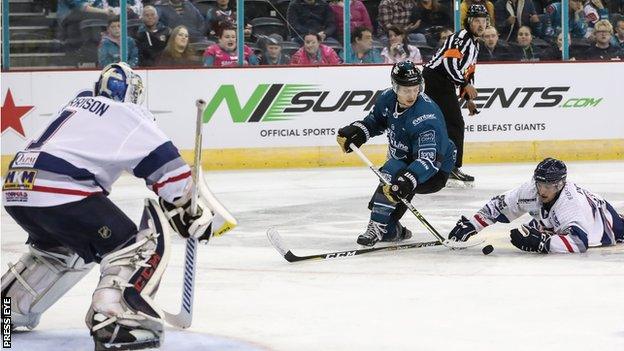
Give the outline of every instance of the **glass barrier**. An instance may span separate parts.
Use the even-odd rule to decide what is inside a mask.
[[[470,4],[483,4],[487,9],[490,23],[483,36],[478,62],[497,61],[561,61],[563,56],[570,60],[610,60],[624,58],[624,0],[525,0],[523,9],[516,9],[516,0],[329,0],[118,0],[96,1],[64,0],[46,1],[38,0],[14,2],[3,0],[3,50],[2,69],[95,68],[123,59],[134,67],[219,67],[237,65],[293,65],[390,63],[407,58],[417,62],[428,62],[449,35],[462,28]],[[562,31],[570,34],[564,38]]]
[[[256,0],[245,2],[245,39],[247,46],[255,52],[261,65],[316,65],[345,63],[354,64],[370,64],[389,63],[408,58],[418,62],[429,59],[433,53],[440,33],[446,28],[451,28],[453,16],[452,3],[448,0],[441,3],[436,0],[395,2],[366,0],[332,1],[278,0],[274,1]]]

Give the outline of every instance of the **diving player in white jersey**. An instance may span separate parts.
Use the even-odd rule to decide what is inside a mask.
[[[494,198],[470,218],[462,217],[449,234],[449,239],[464,241],[484,228],[496,222],[508,223],[528,212],[533,218],[528,224],[524,224],[518,229],[512,229],[510,235],[512,244],[523,251],[546,253],[583,253],[590,247],[614,245],[618,242],[624,242],[624,220],[608,202],[599,196],[569,181],[566,181],[567,169],[562,161],[552,158],[546,158],[537,165],[532,179],[518,187]]]
[[[159,346],[163,330],[163,311],[152,302],[169,257],[169,224],[182,236],[194,235],[201,240],[207,240],[212,233],[212,221],[218,221],[219,213],[213,213],[206,191],[200,187],[198,216],[191,216],[189,209],[193,183],[190,169],[168,137],[158,128],[151,113],[142,105],[144,90],[141,78],[125,63],[115,63],[104,68],[92,94],[81,94],[65,105],[37,140],[32,141],[23,151],[18,152],[10,165],[3,188],[4,205],[7,212],[28,234],[28,251],[2,276],[2,297],[12,297],[12,328],[25,327],[31,330],[37,325],[42,314],[90,271],[96,262],[100,264],[100,281],[93,295],[86,321],[98,350],[125,350]],[[147,200],[139,229],[107,196],[123,170],[145,180],[147,186],[159,197],[160,208],[155,200]]]

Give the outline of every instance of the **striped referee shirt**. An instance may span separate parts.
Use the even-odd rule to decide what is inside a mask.
[[[464,86],[474,81],[475,65],[479,50],[479,44],[472,34],[464,29],[448,37],[442,46],[428,63],[424,66],[446,76],[457,85]]]

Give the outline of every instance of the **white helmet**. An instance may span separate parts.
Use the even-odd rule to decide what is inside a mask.
[[[144,97],[144,88],[141,77],[135,73],[129,65],[123,62],[109,64],[103,69],[98,81],[95,83],[94,92],[94,96],[104,96],[113,100],[123,102],[128,102],[136,104],[142,104]]]

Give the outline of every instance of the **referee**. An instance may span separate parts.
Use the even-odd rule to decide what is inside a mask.
[[[464,131],[464,122],[461,112],[460,102],[455,87],[460,86],[460,96],[466,100],[470,115],[477,113],[476,106],[472,100],[477,97],[477,91],[473,85],[475,66],[479,48],[478,38],[482,36],[488,23],[489,16],[485,5],[472,4],[469,8],[463,25],[464,29],[448,37],[443,45],[428,63],[424,65],[423,74],[425,82],[425,94],[434,100],[443,112],[449,137],[456,144],[457,152],[456,167],[451,173],[449,178],[465,182],[473,182],[475,177],[465,174],[461,170],[463,155]]]

